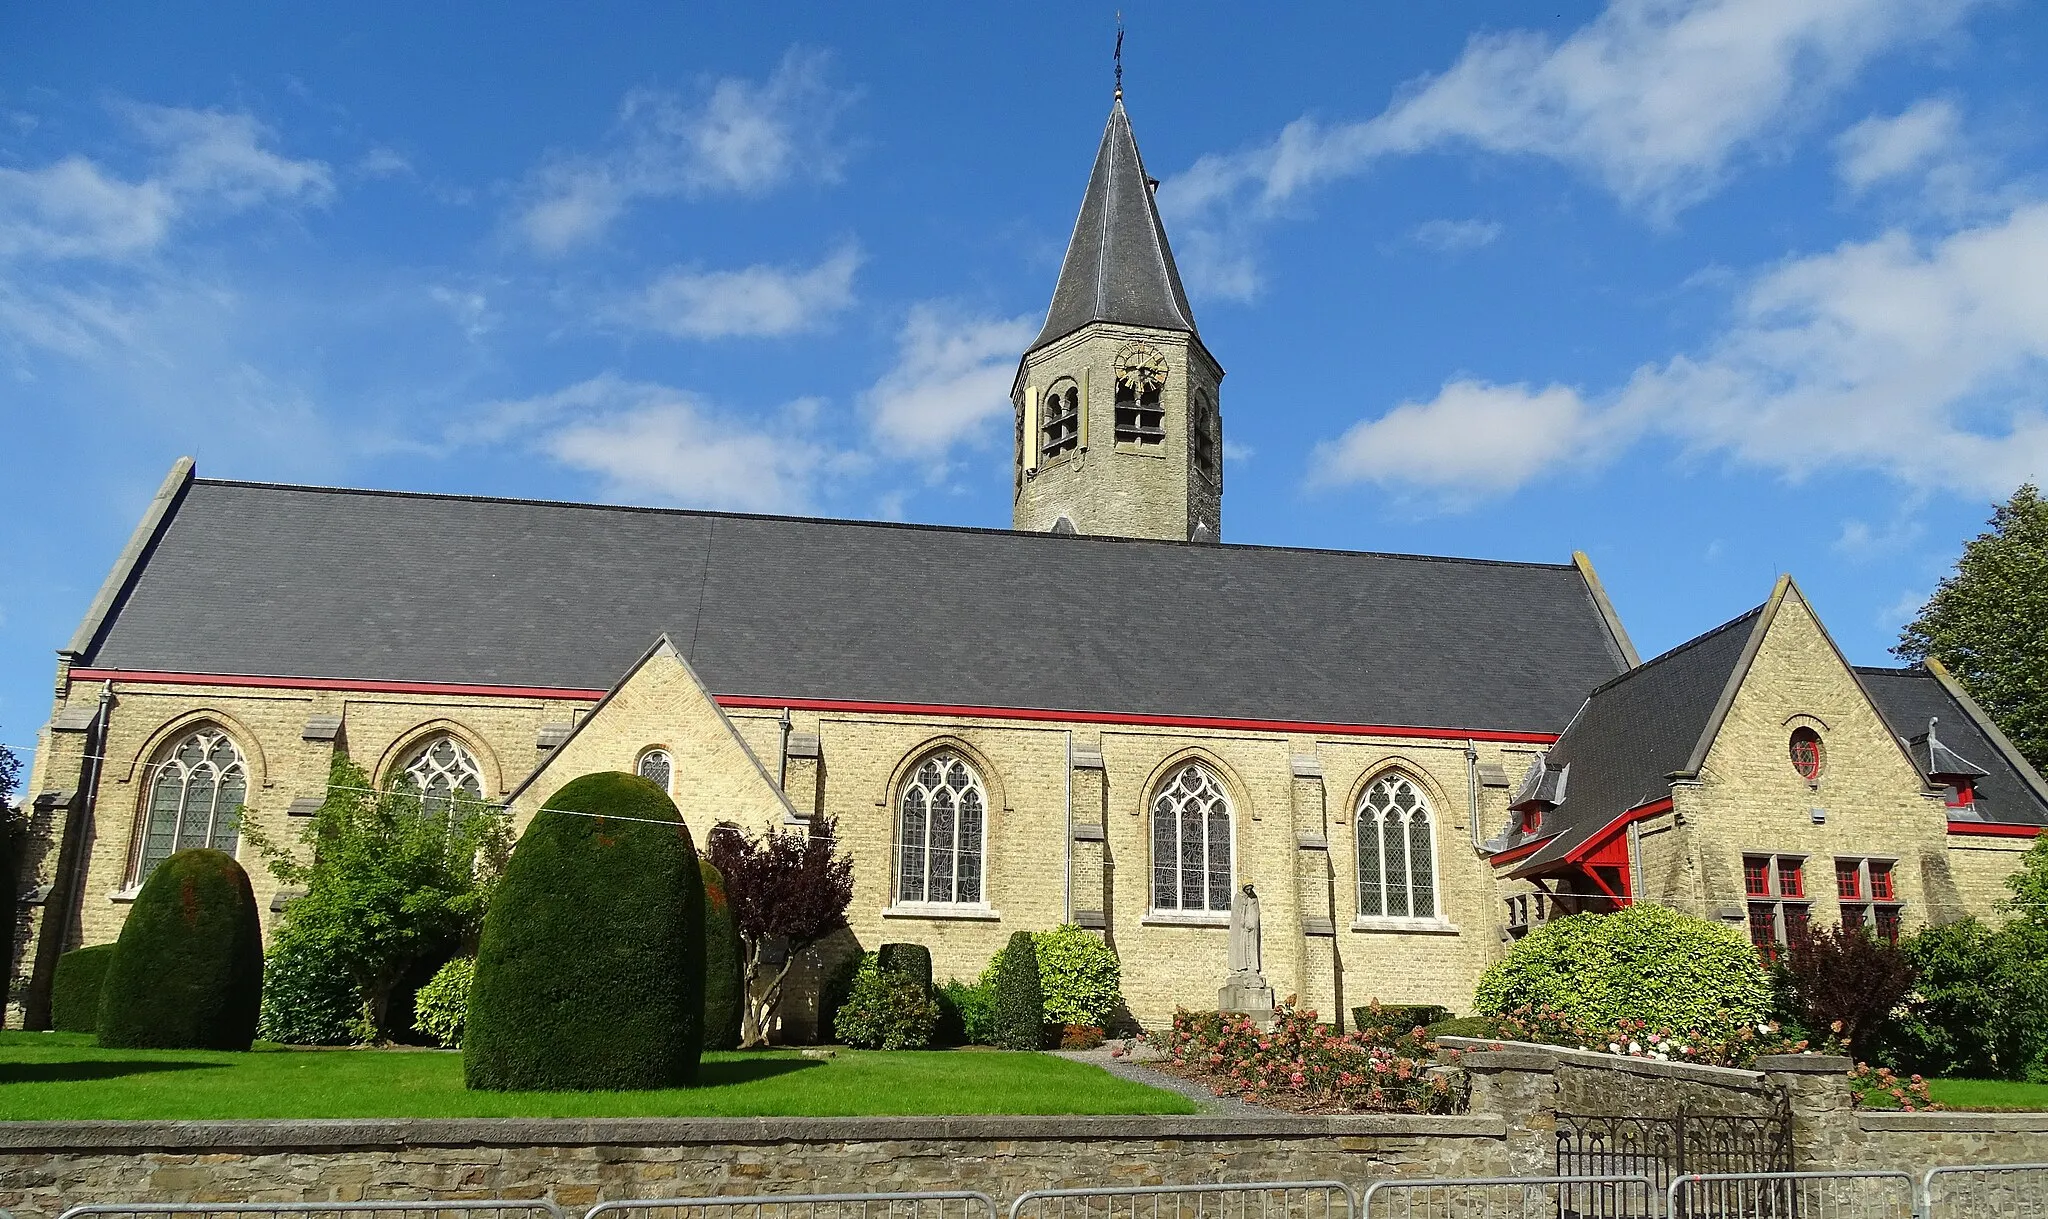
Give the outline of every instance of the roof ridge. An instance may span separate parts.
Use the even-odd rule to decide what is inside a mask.
[[[441,492],[345,487],[200,477],[192,480],[195,485],[236,487],[315,494],[371,496],[384,498],[436,500],[702,518],[777,521],[891,530],[997,536],[1024,539],[1041,539],[1058,544],[1114,544],[1187,549],[1327,555],[1434,563],[1449,563],[1576,572],[1575,564],[1456,556],[1292,546],[1262,543],[1224,543],[1082,534],[1067,535],[992,527],[672,507]]]
[[[1588,700],[1630,678],[1643,673],[1663,662],[1690,650],[1760,614],[1766,606],[1760,605],[1681,643],[1596,687],[1588,696]]]

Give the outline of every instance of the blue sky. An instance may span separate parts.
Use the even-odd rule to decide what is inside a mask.
[[[262,6],[218,4],[0,7],[0,405],[8,454],[0,514],[0,742],[27,742],[47,711],[51,666],[164,471],[182,453],[218,477],[996,525],[1008,524],[1007,389],[1017,356],[1040,322],[1109,103],[1113,6]],[[1762,600],[1780,570],[1798,576],[1853,660],[1875,663],[1997,499],[2048,470],[2048,9],[1955,0],[1614,0],[1610,3],[1335,4],[1267,10],[1125,2],[1127,102],[1208,344],[1225,366],[1226,540],[1555,561],[1587,549],[1644,654],[1662,650]]]

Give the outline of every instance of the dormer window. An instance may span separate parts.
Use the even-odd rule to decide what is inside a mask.
[[[1049,463],[1078,448],[1080,435],[1081,401],[1079,388],[1071,378],[1062,378],[1053,384],[1042,404],[1039,444],[1042,463]]]
[[[1542,808],[1535,806],[1529,806],[1521,810],[1520,823],[1520,832],[1526,835],[1536,833],[1541,829],[1543,818]]]
[[[1962,779],[1947,787],[1946,806],[1951,809],[1966,810],[1974,808],[1975,799],[1974,782],[1968,779]]]
[[[1120,444],[1161,445],[1165,438],[1162,394],[1168,371],[1164,357],[1150,348],[1138,347],[1127,350],[1121,357],[1116,375],[1115,440]]]

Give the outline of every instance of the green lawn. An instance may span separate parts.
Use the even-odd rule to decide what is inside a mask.
[[[1950,1108],[1968,1110],[2048,1110],[2048,1084],[1996,1080],[1938,1079],[1928,1081],[1931,1094],[1938,1101]]]
[[[87,1034],[0,1032],[0,1120],[414,1117],[779,1116],[998,1114],[1124,1114],[1197,1112],[1185,1097],[1116,1078],[1093,1066],[1048,1055],[982,1051],[864,1052],[843,1050],[832,1060],[807,1060],[791,1050],[708,1054],[698,1088],[626,1093],[484,1093],[464,1090],[459,1054],[444,1052],[305,1050],[265,1047],[243,1054],[197,1051],[101,1051]]]

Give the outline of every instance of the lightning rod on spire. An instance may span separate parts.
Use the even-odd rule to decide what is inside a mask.
[[[1121,81],[1122,77],[1121,51],[1124,35],[1120,9],[1116,13],[1117,28],[1115,46],[1113,57],[1115,86],[1115,98],[1121,101],[1122,93]]]

